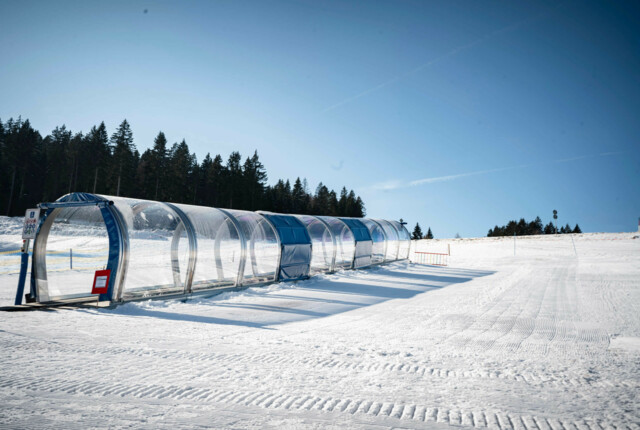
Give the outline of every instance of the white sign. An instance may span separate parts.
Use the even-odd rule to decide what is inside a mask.
[[[28,209],[26,212],[24,222],[22,237],[24,239],[35,239],[37,229],[39,220],[40,210],[38,209]]]
[[[102,288],[106,287],[107,283],[108,276],[97,276],[96,279],[95,288]]]

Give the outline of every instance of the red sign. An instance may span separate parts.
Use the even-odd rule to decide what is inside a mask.
[[[110,269],[105,270],[96,270],[95,274],[92,291],[91,290],[91,294],[105,294],[108,292],[108,288],[110,275]]]

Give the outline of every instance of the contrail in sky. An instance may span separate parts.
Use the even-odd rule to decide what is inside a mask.
[[[616,152],[606,152],[597,154],[585,155],[564,159],[553,160],[549,162],[528,164],[485,170],[469,172],[458,174],[419,179],[407,182],[403,182],[398,180],[393,180],[381,183],[375,184],[371,187],[372,189],[386,191],[415,186],[440,182],[446,182],[466,177],[480,175],[497,172],[520,169],[532,166],[556,163],[564,163],[588,158],[618,155],[626,153],[626,151],[618,151]]]
[[[517,165],[519,166],[506,167],[465,173],[438,177],[426,178],[421,179],[412,181],[408,183],[409,186],[413,186],[432,183],[449,181],[465,177],[473,176],[478,175],[509,170],[519,169],[524,168],[529,166],[527,165]]]
[[[454,56],[461,52],[471,48],[489,39],[501,34],[515,30],[521,26],[542,16],[550,11],[544,11],[539,14],[502,28],[489,33],[469,43],[457,47],[440,56],[425,63],[409,71],[394,77],[380,84],[351,97],[345,99],[324,109],[321,113],[325,113],[352,102],[384,88],[423,70],[446,59]],[[555,9],[562,4],[558,4]]]

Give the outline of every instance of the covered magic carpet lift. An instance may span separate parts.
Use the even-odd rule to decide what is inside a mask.
[[[23,294],[28,303],[41,305],[67,303],[97,302],[108,305],[149,298],[187,297],[198,294],[214,294],[221,291],[269,283],[304,279],[319,273],[358,268],[409,258],[410,235],[404,227],[396,221],[242,211],[72,192],[51,203],[39,203],[39,217],[33,245],[30,280],[28,278],[28,253],[24,255],[15,305],[21,305]]]

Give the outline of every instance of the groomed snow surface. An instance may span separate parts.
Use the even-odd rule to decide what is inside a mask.
[[[574,235],[575,250],[570,236],[517,238],[504,238],[419,241],[417,251],[444,252],[451,246],[450,266],[440,267],[399,262],[380,267],[319,276],[303,282],[275,285],[185,301],[155,301],[130,303],[111,310],[77,309],[0,313],[0,428],[433,428],[453,426],[506,429],[585,430],[640,428],[640,235],[636,233]],[[19,248],[20,220],[0,217],[0,305],[13,303],[17,278],[18,257],[7,252]]]

